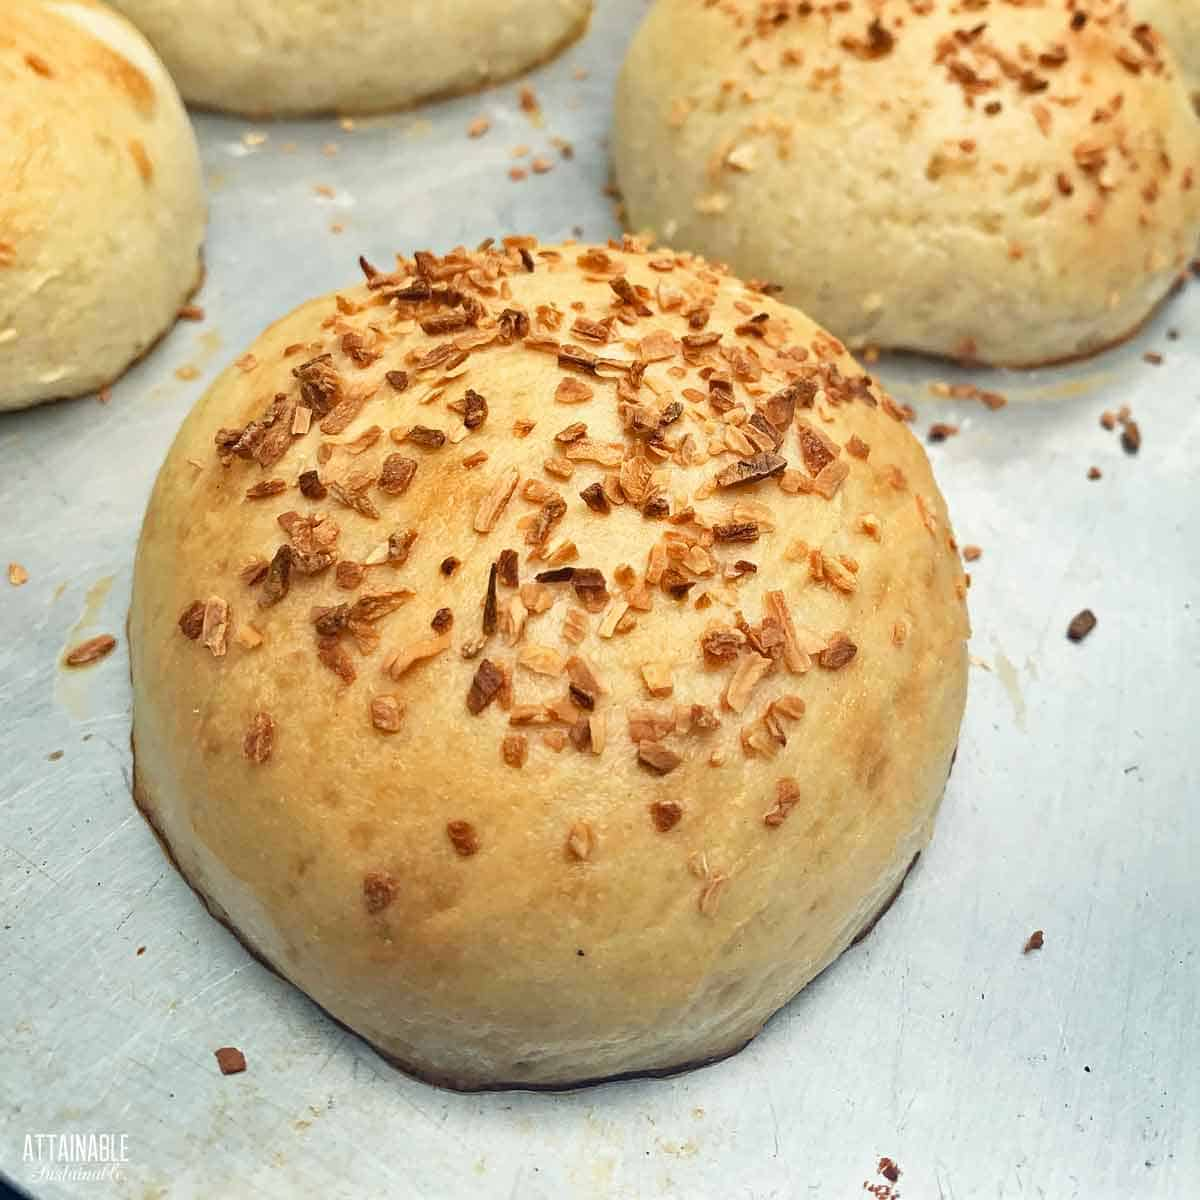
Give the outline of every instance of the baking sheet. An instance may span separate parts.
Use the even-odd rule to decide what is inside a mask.
[[[726,1200],[887,1195],[877,1160],[887,1154],[904,1172],[892,1189],[904,1197],[1182,1197],[1200,1182],[1200,756],[1195,755],[1199,656],[1200,284],[1178,296],[1133,344],[1085,364],[1018,375],[960,371],[920,359],[883,359],[875,369],[917,411],[920,434],[935,420],[959,424],[961,433],[930,450],[963,543],[975,543],[971,696],[957,763],[933,843],[889,916],[731,1061],[667,1080],[619,1083],[566,1094],[454,1095],[405,1078],[248,956],[171,869],[129,797],[129,691],[123,630],[136,532],[154,474],[180,419],[221,367],[294,303],[355,278],[354,259],[526,230],[547,239],[614,234],[605,140],[613,79],[642,0],[603,0],[588,39],[531,79],[543,106],[540,121],[521,110],[516,85],[344,130],[336,121],[257,126],[207,115],[197,118],[213,205],[202,324],[181,323],[153,355],[118,384],[108,405],[91,398],[0,418],[0,561],[24,564],[30,582],[0,590],[0,1168],[40,1197],[460,1197]],[[26,1133],[124,1132],[129,1160],[116,1181],[36,1182],[39,1163],[22,1161]],[[97,667],[67,675],[57,665],[64,647],[102,631],[122,638],[117,652]],[[931,381],[971,382],[1009,397],[1002,411],[930,395]],[[1142,451],[1130,458],[1097,418],[1126,403],[1142,428]],[[555,162],[552,172],[509,181],[519,144]],[[246,1051],[248,1072],[222,1078],[211,1052],[230,1043]],[[1100,620],[1086,643],[1067,642],[1066,623],[1086,605]],[[1045,949],[1026,956],[1021,948],[1032,929],[1045,929]],[[485,137],[468,141],[466,126],[480,114],[492,122]],[[569,139],[575,156],[565,161],[551,138]]]

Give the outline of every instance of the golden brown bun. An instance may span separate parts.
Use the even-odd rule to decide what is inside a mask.
[[[330,3],[326,0],[113,0],[158,48],[189,103],[254,116],[291,116],[335,111],[362,114],[405,108],[432,97],[459,93],[511,78],[555,56],[585,31],[592,0],[392,0],[356,0],[352,3]]]
[[[629,226],[730,264],[743,275],[783,285],[783,295],[853,346],[876,345],[1021,367],[1093,353],[1133,332],[1163,298],[1200,237],[1200,131],[1172,59],[1111,0],[1041,0],[1037,3],[881,0],[840,5],[781,5],[769,0],[657,0],[632,45],[618,88],[613,148]]]
[[[130,625],[138,797],[193,885],[257,952],[341,1020],[411,1071],[453,1086],[550,1085],[673,1067],[731,1052],[845,947],[881,906],[929,835],[956,741],[966,684],[964,579],[941,495],[898,407],[809,319],[697,260],[634,246],[539,248],[530,238],[500,248],[399,262],[395,272],[306,304],[268,330],[191,412],[169,454],[149,504],[137,560]]]
[[[191,126],[167,73],[143,38],[112,10],[88,0],[0,0],[0,411],[85,393],[111,382],[173,325],[179,308],[198,283],[206,212],[198,153]]]

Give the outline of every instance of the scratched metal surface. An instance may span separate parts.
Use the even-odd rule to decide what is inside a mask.
[[[0,582],[0,1167],[42,1197],[475,1197],[724,1200],[859,1196],[885,1153],[901,1164],[904,1197],[1176,1197],[1193,1193],[1200,1174],[1200,836],[1197,714],[1200,431],[1200,287],[1182,294],[1133,345],[1085,365],[1018,376],[961,375],[919,359],[879,364],[884,380],[919,409],[919,431],[935,419],[962,423],[961,434],[931,451],[963,541],[985,548],[973,570],[973,692],[936,839],[889,917],[730,1062],[668,1080],[617,1084],[568,1094],[453,1095],[404,1078],[249,957],[174,874],[130,801],[127,653],[68,678],[56,665],[64,647],[95,632],[123,633],[135,534],[156,468],[182,416],[221,366],[293,303],[352,278],[354,258],[526,229],[548,239],[612,234],[604,137],[613,77],[641,0],[606,0],[587,41],[535,77],[545,124],[531,125],[510,87],[346,131],[331,122],[268,127],[266,142],[247,145],[245,122],[199,120],[213,203],[204,324],[183,324],[100,405],[93,398],[0,418],[0,560],[24,563],[31,579],[19,590]],[[35,1165],[21,1162],[25,1132],[127,1132],[130,1162],[120,1183],[32,1184]],[[551,135],[573,141],[576,158],[517,185],[506,178],[514,144],[552,154]],[[1002,412],[932,398],[928,381],[953,377],[1000,388],[1011,400]],[[1136,460],[1097,424],[1101,409],[1131,405],[1145,440]],[[222,1079],[211,1051],[228,1043],[246,1050],[249,1071]],[[1087,604],[1100,625],[1082,646],[1064,639],[1068,618]],[[468,143],[464,127],[479,113],[493,121],[487,137]],[[1045,950],[1022,956],[1026,934],[1045,928]],[[1161,368],[1141,361],[1148,347],[1166,354]]]

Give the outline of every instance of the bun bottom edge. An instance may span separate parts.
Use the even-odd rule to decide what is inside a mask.
[[[367,1045],[387,1063],[404,1074],[421,1082],[458,1093],[502,1092],[507,1091],[564,1092],[617,1082],[667,1078],[719,1063],[739,1053],[754,1040],[763,1029],[818,977],[840,960],[847,952],[868,937],[897,900],[922,853],[918,850],[905,869],[899,881],[880,906],[868,917],[847,946],[774,1013],[750,1036],[715,1054],[665,1067],[644,1069],[553,1083],[540,1083],[499,1081],[483,1083],[463,1080],[423,1068],[389,1054],[361,1033],[334,1016],[246,938],[228,919],[221,908],[194,883],[180,865],[169,842],[156,822],[149,796],[138,774],[135,737],[131,731],[132,777],[132,799],[154,835],[167,859],[214,919],[230,933],[252,957],[303,995],[329,1020]]]
[[[868,348],[885,353],[924,358],[969,369],[983,369],[1016,372],[1027,372],[1088,362],[1125,345],[1139,336],[1165,309],[1186,284],[1188,273],[1186,269],[1177,274],[1163,294],[1146,313],[1125,331],[1089,348],[1047,358],[1028,361],[1006,359],[976,358],[908,347],[900,344],[888,346],[873,343],[868,340],[845,343],[848,349],[857,354]]]
[[[487,77],[476,83],[453,85],[424,94],[404,102],[377,106],[349,106],[325,105],[257,109],[251,107],[225,106],[184,96],[188,110],[265,122],[328,117],[367,118],[407,113],[425,105],[476,95],[512,82],[549,64],[582,39],[589,29],[593,14],[590,9],[582,19],[538,57],[518,69]]]

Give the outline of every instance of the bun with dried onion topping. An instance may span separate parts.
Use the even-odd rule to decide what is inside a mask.
[[[835,5],[789,4],[771,0],[657,0],[629,51],[618,89],[613,149],[629,227],[729,264],[743,275],[783,285],[783,295],[851,345],[915,350],[986,363],[1026,366],[1091,354],[1129,335],[1146,319],[1184,269],[1200,235],[1200,128],[1174,61],[1148,27],[1135,25],[1119,0],[1042,0],[1030,3],[883,0]]]
[[[194,887],[257,954],[404,1068],[449,1086],[556,1085],[683,1066],[731,1053],[874,920],[929,837],[957,739],[966,686],[966,583],[942,497],[899,406],[807,317],[700,260],[635,244],[542,247],[529,237],[365,269],[366,282],[304,305],[266,331],[193,409],[165,461],[148,507],[137,560],[131,618],[137,799]]]

